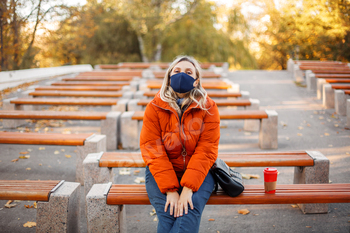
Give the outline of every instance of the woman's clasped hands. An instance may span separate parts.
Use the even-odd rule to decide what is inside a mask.
[[[170,215],[174,215],[174,217],[178,217],[183,216],[183,213],[187,214],[188,212],[188,207],[189,205],[192,210],[193,208],[192,197],[193,193],[192,189],[185,187],[183,187],[181,194],[180,196],[177,191],[173,192],[167,192],[167,199],[164,210],[166,213],[168,208],[170,205]]]

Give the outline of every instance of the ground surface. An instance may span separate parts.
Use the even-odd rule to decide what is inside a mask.
[[[289,73],[285,71],[239,71],[230,73],[228,78],[234,82],[240,84],[240,90],[249,91],[251,98],[260,99],[260,109],[272,109],[277,111],[279,124],[278,131],[279,147],[277,151],[306,150],[318,150],[328,157],[331,163],[330,168],[330,181],[334,183],[350,183],[350,131],[344,129],[346,121],[345,117],[335,115],[333,109],[326,110],[322,106],[321,101],[316,99],[316,95],[295,84]],[[330,213],[323,214],[304,215],[298,208],[294,208],[290,205],[245,205],[223,206],[207,206],[203,214],[200,232],[224,233],[229,232],[340,232],[350,233],[350,204],[330,204]],[[8,145],[0,144],[0,179],[63,179],[69,181],[75,181],[75,147],[70,147],[19,145]],[[220,151],[250,152],[261,151],[258,146],[258,132],[243,132],[243,121],[223,121],[221,127]],[[34,204],[26,201],[18,202],[16,207],[10,209],[2,207],[8,201],[0,201],[0,232],[35,232],[35,228],[24,228],[23,224],[29,221],[36,221],[36,209],[26,209],[23,205]],[[128,232],[156,232],[157,221],[153,221],[156,216],[151,216],[152,206],[127,206]],[[98,122],[69,121],[61,123],[61,127],[52,127],[48,124],[46,132],[54,132],[72,133],[79,132],[90,132],[99,133],[99,126]],[[280,172],[277,183],[284,184],[292,183],[294,168],[278,168]],[[133,183],[136,178],[144,175],[143,169],[132,169],[130,175],[120,176],[116,179],[120,183]],[[242,173],[263,176],[263,168],[235,168]],[[81,232],[86,232],[86,222],[84,210],[84,197],[82,193],[81,204],[81,215],[80,226]],[[29,123],[27,125],[13,131],[34,131],[37,127],[40,132],[45,132],[45,127]],[[30,159],[21,159],[15,163],[10,161],[17,158],[20,152],[28,151],[30,148]],[[246,184],[263,184],[263,178],[244,180]],[[251,212],[247,215],[237,214],[239,209],[247,209]],[[106,108],[95,108],[92,110],[106,111]],[[8,97],[19,96],[20,92],[9,95]],[[133,170],[141,170],[139,174],[134,175]]]

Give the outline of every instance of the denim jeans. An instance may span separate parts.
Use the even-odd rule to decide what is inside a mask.
[[[146,167],[145,177],[146,187],[147,193],[149,198],[152,205],[155,209],[159,220],[157,230],[158,233],[186,233],[184,232],[194,233],[199,231],[200,222],[202,213],[207,202],[213,190],[215,182],[210,172],[209,172],[204,181],[200,187],[198,191],[193,193],[192,200],[194,208],[193,210],[188,206],[188,214],[184,214],[178,218],[174,218],[173,215],[170,215],[170,206],[168,207],[167,212],[164,212],[165,205],[167,196],[165,194],[161,193],[155,180],[148,167]],[[181,193],[182,188],[180,185],[179,194]]]

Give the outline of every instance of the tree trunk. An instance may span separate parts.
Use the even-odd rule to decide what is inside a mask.
[[[144,43],[143,39],[140,35],[136,36],[138,37],[139,45],[140,50],[143,63],[144,62],[148,62],[148,59],[145,53]]]
[[[4,50],[3,45],[4,47],[3,38],[3,17],[4,13],[6,10],[6,2],[3,1],[5,0],[1,0],[0,4],[0,44],[1,48],[0,53],[1,53],[0,62],[0,67],[1,71],[5,70],[4,63]]]
[[[155,51],[154,61],[158,62],[159,61],[161,60],[162,47],[161,43],[158,43],[156,47],[156,53]]]
[[[16,8],[16,4],[15,0],[12,0],[12,6],[13,20],[12,24],[13,36],[13,42],[14,54],[13,65],[12,69],[16,71],[19,67],[19,42],[18,33],[19,29],[18,26]]]

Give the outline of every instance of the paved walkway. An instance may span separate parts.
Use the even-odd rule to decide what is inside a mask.
[[[302,150],[318,150],[328,157],[331,163],[330,172],[330,181],[334,183],[350,183],[350,131],[345,129],[345,118],[334,114],[334,110],[324,110],[320,101],[315,98],[315,94],[308,92],[305,88],[295,85],[289,73],[285,71],[239,71],[230,73],[229,78],[240,85],[241,90],[250,91],[251,98],[260,99],[260,109],[273,109],[278,112],[279,124],[278,132],[279,138],[279,151]],[[290,205],[245,205],[223,206],[207,206],[203,214],[200,232],[216,233],[237,232],[310,232],[339,232],[350,233],[350,204],[330,204],[330,214],[304,215],[298,208],[294,208]],[[0,145],[0,179],[64,179],[68,181],[74,181],[75,169],[75,147],[65,147],[45,146],[45,150],[38,150],[43,146]],[[258,132],[250,133],[242,131],[243,121],[222,122],[220,145],[220,151],[261,151],[258,147]],[[15,208],[9,209],[2,208],[6,201],[0,201],[0,232],[35,232],[34,228],[24,228],[23,224],[29,221],[35,221],[35,209],[25,209],[24,205],[32,204],[22,201]],[[128,232],[155,232],[157,223],[150,214],[152,206],[127,206]],[[82,132],[91,131],[98,132],[98,127],[90,122],[66,122],[60,131]],[[293,182],[293,168],[278,168],[280,172],[277,183],[285,184]],[[142,169],[132,169],[130,175],[117,177],[119,183],[132,183],[136,177],[144,174]],[[13,163],[9,161],[18,157],[20,152],[31,148],[30,159]],[[235,168],[245,174],[255,174],[263,177],[262,168]],[[81,232],[86,232],[86,222],[84,216],[84,206],[81,207]],[[263,184],[263,178],[257,179],[244,180],[246,184]],[[251,212],[247,215],[241,215],[236,212],[241,209],[247,209]],[[140,174],[134,175],[132,170],[141,170]],[[65,157],[66,153],[73,156],[69,158]],[[208,221],[212,218],[216,221]],[[55,127],[54,131],[60,130]],[[29,166],[30,170],[26,170]]]

